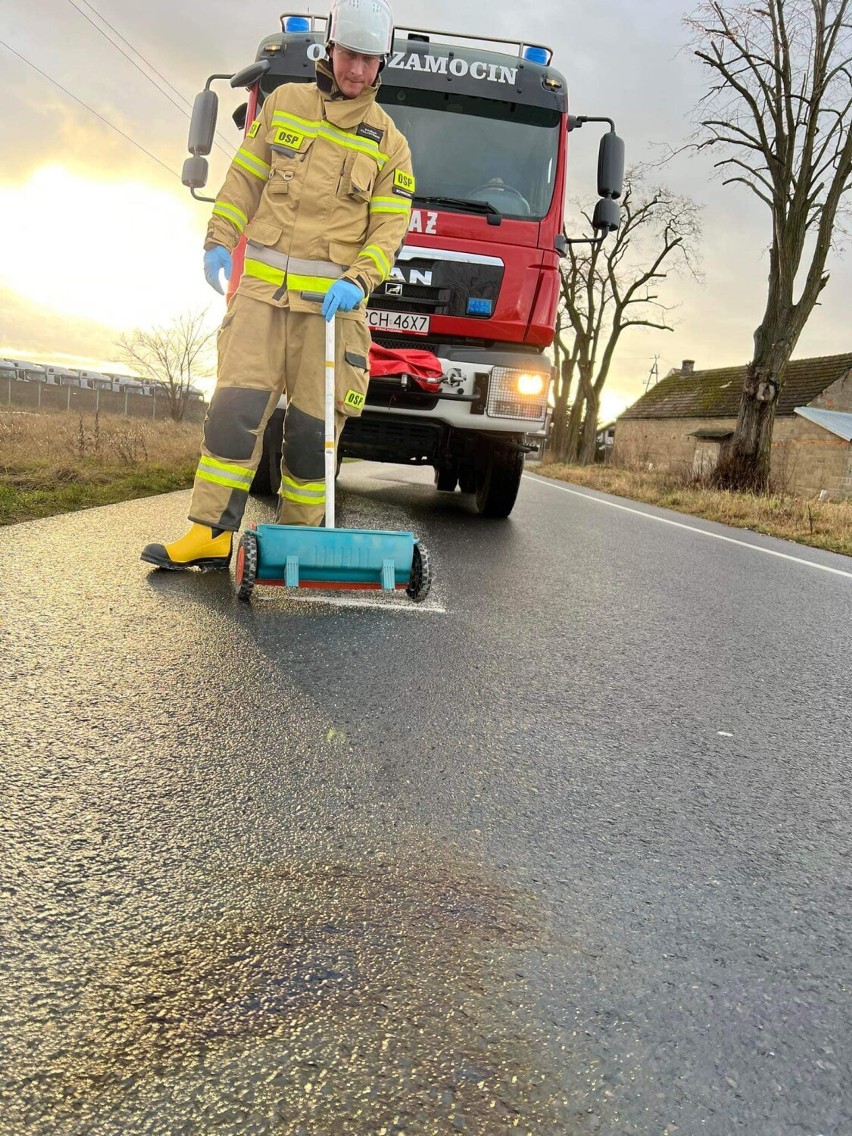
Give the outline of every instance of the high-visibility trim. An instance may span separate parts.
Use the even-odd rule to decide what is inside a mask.
[[[302,292],[307,291],[326,294],[335,280],[325,277],[294,274],[288,271],[286,281],[288,291]]]
[[[292,258],[286,271],[262,262],[254,257],[247,257],[245,261],[244,274],[278,287],[286,286],[288,291],[308,291],[325,294],[334,282],[342,276],[344,270],[338,266],[321,262],[302,261]],[[324,275],[316,275],[291,271],[294,266],[304,265],[324,271]]]
[[[245,148],[241,148],[233,159],[233,163],[243,168],[260,179],[266,181],[271,168],[269,164],[258,158]]]
[[[290,271],[300,275],[317,276],[326,277],[330,279],[339,279],[346,267],[332,262],[291,257],[286,254],[249,240],[247,258],[261,264],[283,272]]]
[[[290,259],[287,254],[280,252],[249,239],[247,243],[247,253],[248,257],[271,267],[286,271]]]
[[[218,215],[231,222],[237,230],[238,233],[242,233],[248,222],[246,214],[240,209],[234,205],[220,200],[216,202],[212,211],[214,215]]]
[[[370,213],[388,213],[407,214],[411,212],[412,206],[411,200],[402,200],[397,197],[392,198],[388,197],[379,197],[375,196],[371,199],[370,208]]]
[[[196,475],[198,479],[246,492],[250,490],[255,472],[244,467],[232,465],[207,457],[202,457],[198,464]]]
[[[365,248],[359,253],[359,257],[365,256],[372,260],[376,265],[384,279],[390,275],[391,269],[391,265],[386,255],[380,247],[375,245],[370,245]]]
[[[280,269],[275,268],[265,264],[253,258],[246,258],[244,267],[244,271],[247,276],[256,278],[279,287],[284,284],[286,273]]]
[[[344,131],[331,125],[327,122],[322,122],[320,130],[321,135],[330,141],[350,149],[368,154],[375,159],[379,169],[382,169],[389,159],[388,155],[380,151],[376,142],[358,135]]]
[[[335,280],[340,278],[343,274],[345,267],[332,262],[328,262],[317,260],[306,260],[290,256],[289,260],[288,271],[296,274],[318,276]]]
[[[305,134],[313,137],[317,136],[321,124],[320,121],[304,119],[291,113],[283,111],[277,111],[273,114],[272,125],[287,125],[296,127]]]
[[[298,504],[311,506],[324,505],[326,498],[325,482],[317,482],[300,484],[286,475],[282,477],[279,495],[282,499]]]
[[[282,125],[295,127],[314,139],[320,137],[345,149],[366,154],[374,159],[380,171],[389,159],[388,155],[380,151],[376,142],[333,126],[325,121],[308,120],[279,110],[273,116],[271,125]]]

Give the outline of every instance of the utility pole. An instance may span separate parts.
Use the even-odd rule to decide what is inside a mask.
[[[658,368],[659,355],[655,355],[653,363],[650,369],[648,377],[645,384],[645,393],[659,381],[659,366]]]

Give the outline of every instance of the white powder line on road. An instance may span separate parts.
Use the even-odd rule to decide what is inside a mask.
[[[388,610],[400,613],[425,614],[446,614],[446,608],[439,604],[433,603],[393,602],[372,601],[368,599],[360,599],[318,595],[293,594],[287,598],[298,603],[334,606],[344,608],[355,608],[363,610]],[[255,603],[273,602],[274,597],[256,596],[252,597]]]
[[[529,474],[523,475],[536,483],[565,492],[599,504],[605,505],[655,521],[683,529],[707,537],[726,542],[826,572],[852,579],[852,573],[824,565],[791,555],[699,528],[695,526],[650,514],[641,510],[613,502],[557,483],[553,480]]]

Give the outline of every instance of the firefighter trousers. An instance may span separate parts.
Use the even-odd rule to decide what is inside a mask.
[[[264,429],[283,392],[287,399],[279,497],[276,524],[321,525],[325,511],[324,428],[325,320],[317,313],[296,312],[237,293],[232,299],[218,335],[218,379],[204,425],[203,441],[192,494],[190,520],[213,528],[239,530],[249,490],[262,453]],[[359,416],[365,401],[369,375],[370,334],[362,314],[354,313],[336,318],[336,436],[338,440],[347,416]]]

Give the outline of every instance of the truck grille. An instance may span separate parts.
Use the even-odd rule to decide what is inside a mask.
[[[414,312],[420,314],[449,314],[452,295],[451,289],[405,284],[401,295],[390,295],[377,291],[372,295],[368,306],[374,310]]]
[[[416,349],[428,351],[437,355],[441,344],[436,341],[429,340],[421,336],[415,335],[396,337],[373,332],[373,337],[379,346],[392,350],[407,350]]]

